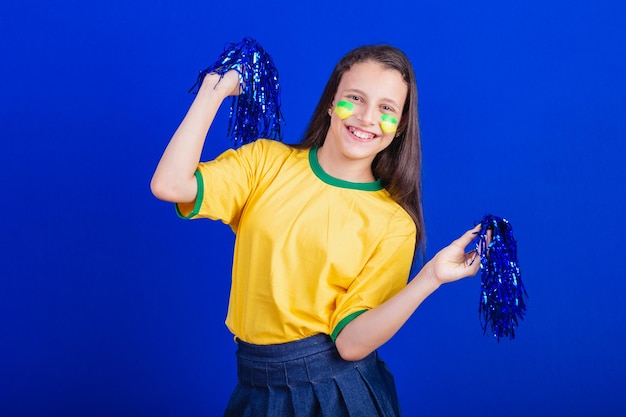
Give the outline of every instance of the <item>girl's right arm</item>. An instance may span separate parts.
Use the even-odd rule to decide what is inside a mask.
[[[226,97],[240,94],[239,81],[239,75],[236,71],[232,70],[224,74],[222,78],[215,73],[206,75],[196,96],[185,117],[172,137],[161,158],[153,175],[150,186],[154,195],[161,200],[177,203],[185,203],[194,201],[198,192],[196,180],[194,175],[200,159],[203,146],[209,129],[221,104]]]

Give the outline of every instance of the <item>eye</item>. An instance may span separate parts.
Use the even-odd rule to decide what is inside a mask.
[[[356,101],[362,101],[360,97],[356,95],[350,95],[347,97],[351,100]]]
[[[393,112],[395,111],[394,108],[388,105],[383,105],[382,104],[381,109],[387,112]]]

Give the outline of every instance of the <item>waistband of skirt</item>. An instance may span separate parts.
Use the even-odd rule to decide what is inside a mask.
[[[271,362],[281,362],[288,361],[316,354],[325,351],[335,349],[334,344],[329,335],[321,334],[317,334],[305,338],[286,343],[266,345],[257,345],[248,343],[241,340],[237,339],[238,348],[237,353],[239,357],[254,361]]]

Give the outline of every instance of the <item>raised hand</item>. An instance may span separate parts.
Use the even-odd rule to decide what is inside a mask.
[[[477,235],[481,228],[481,224],[469,230],[449,245],[438,252],[430,262],[434,278],[441,284],[452,282],[467,277],[474,276],[478,271],[480,267],[480,255],[475,249],[466,253],[466,248]],[[488,233],[488,244],[489,240],[490,233]]]
[[[214,91],[219,92],[225,97],[232,96],[237,96],[241,94],[240,75],[236,70],[229,70],[221,76],[216,73],[210,73],[205,76],[202,85],[203,88],[212,88]]]

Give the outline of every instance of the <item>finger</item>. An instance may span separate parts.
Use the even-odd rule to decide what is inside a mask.
[[[466,253],[466,266],[468,266],[469,267],[473,265],[476,260],[478,256],[478,254],[477,250],[473,250],[473,251]]]
[[[480,232],[482,225],[478,224],[473,228],[464,233],[461,237],[452,242],[452,245],[459,247],[465,248],[476,236]]]

